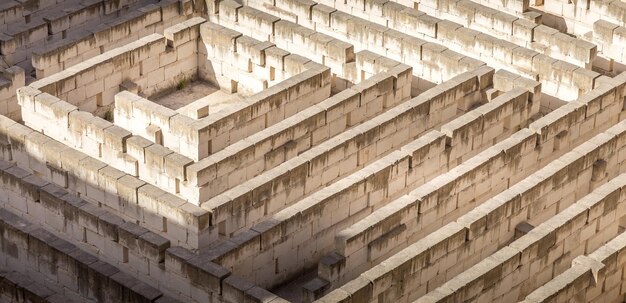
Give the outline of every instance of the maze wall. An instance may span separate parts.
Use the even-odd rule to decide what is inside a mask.
[[[595,1],[390,0],[4,0],[0,5],[0,302],[272,302],[621,302],[625,300],[626,160],[626,14],[620,1]]]

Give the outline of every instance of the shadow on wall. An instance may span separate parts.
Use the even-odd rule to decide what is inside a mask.
[[[559,30],[561,32],[568,33],[573,32],[573,28],[569,28],[564,18],[560,16],[555,15],[545,11],[546,10],[539,10],[530,6],[529,11],[534,12],[540,13],[542,15],[539,23],[537,24],[542,24],[549,27]]]
[[[231,271],[187,249],[180,247],[170,247],[170,241],[136,224],[140,220],[124,217],[106,206],[98,207],[98,203],[88,198],[84,199],[68,191],[57,184],[49,182],[20,168],[13,163],[0,161],[0,178],[5,181],[0,189],[0,265],[24,273],[34,280],[58,281],[58,283],[46,283],[47,286],[79,301],[89,298],[104,302],[116,302],[124,296],[137,296],[152,301],[166,294],[171,294],[185,302],[193,300],[201,302],[210,297],[219,298],[218,302],[241,302],[245,299],[254,302],[263,302],[277,299],[275,295],[251,283],[231,275]],[[231,286],[238,283],[248,285],[246,294]],[[78,176],[66,173],[68,184]],[[86,183],[87,187],[95,191],[96,184]],[[120,204],[133,205],[132,201],[120,200]],[[148,211],[144,211],[144,216],[155,215]],[[159,285],[157,290],[149,285]]]

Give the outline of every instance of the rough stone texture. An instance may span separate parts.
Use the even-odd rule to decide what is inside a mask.
[[[619,1],[491,0],[319,0],[236,1],[226,0],[7,0],[0,4],[0,278],[0,301],[14,302],[521,302],[622,302],[626,293],[625,255],[626,179],[626,73],[626,5]]]

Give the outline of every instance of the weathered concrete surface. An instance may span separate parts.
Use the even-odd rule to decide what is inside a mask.
[[[626,82],[624,48],[626,41],[626,7],[619,1],[592,2],[460,0],[320,0],[249,0],[6,0],[0,7],[0,301],[19,302],[315,302],[500,302],[623,301],[626,290],[623,270],[626,160]]]

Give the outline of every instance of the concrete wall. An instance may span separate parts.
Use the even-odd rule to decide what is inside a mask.
[[[54,183],[69,190],[73,193],[78,193],[86,199],[128,220],[137,222],[141,225],[147,227],[168,239],[175,245],[196,249],[201,246],[208,245],[206,234],[208,232],[209,220],[208,212],[198,207],[141,180],[125,173],[97,159],[65,145],[29,128],[2,116],[0,126],[2,159],[15,162],[19,167],[44,178],[47,182]]]
[[[593,88],[593,79],[600,75],[592,71],[561,60],[554,59],[549,56],[522,46],[518,46],[511,42],[478,32],[467,28],[448,20],[442,20],[396,3],[390,2],[382,6],[366,2],[363,8],[335,3],[336,12],[331,13],[331,28],[335,31],[344,27],[358,29],[363,29],[371,25],[381,26],[381,31],[386,32],[394,30],[416,36],[424,40],[437,43],[459,53],[485,62],[497,68],[511,69],[520,74],[532,78],[538,77],[542,84],[543,92],[569,101]],[[595,49],[592,44],[581,41],[572,45],[568,39],[563,36],[564,42],[558,44],[553,41],[556,36],[562,37],[555,32],[551,32],[540,42],[555,47],[564,45],[573,49],[571,53],[568,49],[565,53],[570,55],[575,48],[581,55],[576,57],[577,61],[589,62],[595,55]],[[431,52],[422,51],[422,59],[442,63],[447,69],[454,70],[458,63],[453,63],[448,60],[455,58],[451,53],[438,60],[440,55],[435,55],[432,59],[427,57]],[[359,10],[372,17],[367,20],[345,14],[355,10]],[[468,7],[468,14],[475,15],[474,5]],[[446,49],[436,50],[435,54],[439,54]],[[357,36],[369,36],[366,32]],[[338,20],[333,17],[336,13]],[[359,44],[354,42],[355,47]]]
[[[230,198],[229,192],[240,193],[239,186],[208,201],[208,206],[216,202],[223,203],[212,209],[216,232],[235,235],[232,239],[216,249],[216,253],[211,253],[220,264],[227,264],[236,268],[250,266],[260,267],[255,279],[260,283],[273,283],[294,274],[294,269],[313,265],[318,257],[308,254],[294,259],[293,251],[309,251],[310,245],[319,246],[319,254],[332,240],[333,230],[354,218],[348,218],[363,209],[362,205],[367,199],[358,198],[354,200],[355,205],[351,212],[337,212],[333,205],[337,208],[342,195],[354,193],[353,182],[362,190],[365,183],[369,183],[370,174],[377,174],[381,169],[388,172],[395,161],[387,159],[361,175],[348,177],[343,181],[301,200],[305,196],[328,183],[327,178],[338,180],[387,154],[386,150],[392,146],[398,148],[409,142],[406,138],[419,137],[419,132],[414,135],[403,133],[396,135],[381,129],[369,135],[358,127],[354,129],[355,138],[348,140],[338,138],[336,147],[312,148],[312,152],[323,152],[318,156],[306,157],[313,159],[298,166],[289,163],[295,161],[301,163],[301,159],[296,158],[258,177],[266,179],[262,177],[277,170],[283,175],[274,184],[281,186],[278,188],[270,183],[257,189],[253,189],[234,199]],[[440,97],[447,100],[444,108],[451,107],[456,108],[457,98],[442,97],[450,92],[458,92],[462,98],[471,99],[479,89],[476,76],[470,74],[457,77],[444,87],[406,102],[400,106],[408,108],[414,108],[407,103],[423,104],[425,100],[436,100]],[[366,143],[358,143],[365,138],[374,143],[368,144],[373,149],[367,154],[351,153],[340,158],[338,153],[356,144],[367,150]],[[265,204],[246,206],[257,195],[266,190],[272,190],[262,202]],[[399,115],[388,115],[398,123],[402,123],[413,114],[412,110]],[[377,118],[370,123],[377,129],[379,125],[393,126],[395,122],[380,122]],[[272,277],[271,268],[278,258],[279,273]],[[332,211],[336,219],[329,221],[322,221],[321,217],[329,218],[332,216],[322,212]],[[399,177],[393,188],[404,187],[404,179]],[[300,174],[304,174],[315,178],[304,183]],[[475,85],[467,92],[461,92],[463,87],[467,87],[472,81]],[[242,262],[234,262],[234,255],[241,256]],[[409,130],[414,128],[395,125],[397,128]],[[314,230],[310,230],[310,222],[316,222]],[[402,167],[408,163],[408,158],[401,162]],[[259,253],[259,246],[258,238],[263,239]],[[379,131],[384,138],[377,139]],[[389,156],[398,157],[398,151]],[[282,185],[283,179],[291,183]],[[316,239],[304,243],[304,239]],[[249,188],[245,183],[240,188]],[[313,169],[312,173],[307,173],[307,169]],[[411,118],[407,122],[418,121]],[[367,121],[363,126],[370,127]],[[380,178],[372,176],[374,181]],[[400,158],[406,157],[405,153]]]
[[[350,58],[345,51],[350,48],[345,42],[353,45],[355,51],[366,49],[378,54],[408,65],[412,66],[414,75],[431,83],[440,83],[464,72],[472,71],[485,63],[469,58],[450,50],[443,46],[427,42],[415,36],[415,32],[406,34],[361,19],[338,11],[330,7],[312,2],[298,2],[286,1],[274,3],[265,3],[253,1],[248,1],[247,5],[242,8],[224,11],[220,10],[215,22],[234,29],[244,31],[250,27],[250,23],[246,21],[239,22],[239,12],[243,9],[244,16],[249,11],[255,14],[268,13],[280,16],[282,20],[274,22],[272,27],[265,27],[261,28],[263,35],[271,36],[277,45],[285,45],[307,54],[311,54],[311,48],[320,49],[319,53],[312,55],[313,60],[322,60],[325,65],[328,58],[328,65],[337,74],[340,70],[335,59],[346,60]],[[344,42],[338,45],[334,43],[322,48],[324,39],[336,39]],[[424,85],[414,85],[414,87],[420,87],[421,91],[425,90]],[[301,14],[286,13],[293,9]]]
[[[195,36],[183,36],[177,41],[169,40],[158,34],[153,34],[85,61],[71,68],[34,82],[29,85],[34,88],[53,95],[74,105],[83,111],[94,112],[100,107],[111,108],[113,103],[115,94],[122,90],[121,85],[123,81],[133,81],[138,87],[139,92],[147,96],[155,95],[175,88],[182,79],[192,79],[196,77],[198,64],[197,43]],[[190,31],[195,31],[196,37],[199,30],[199,24],[205,21],[201,18],[194,18],[182,23]],[[172,44],[172,49],[167,48],[168,44]]]
[[[481,33],[488,33],[493,37],[502,39],[556,59],[562,60],[584,68],[591,69],[591,65],[596,55],[596,46],[590,42],[561,33],[557,30],[541,24],[537,24],[521,15],[518,17],[499,10],[498,5],[476,3],[476,1],[452,1],[446,5],[440,4],[436,1],[420,2],[419,10],[442,19],[453,21],[466,27],[464,30],[466,35],[476,36]],[[520,2],[512,1],[505,4],[513,6],[520,5]],[[444,20],[445,26],[450,27]],[[373,4],[378,5],[382,8],[382,4]]]
[[[261,281],[270,281],[287,276],[297,268],[308,268],[314,265],[323,255],[332,250],[335,241],[332,237],[344,227],[352,224],[399,195],[431,179],[437,174],[452,168],[459,162],[486,147],[478,145],[468,148],[455,145],[444,150],[444,145],[453,138],[434,131],[404,146],[398,151],[392,153],[365,167],[360,171],[345,178],[319,192],[314,193],[272,216],[270,219],[253,226],[251,231],[244,232],[230,240],[238,245],[225,243],[215,249],[215,260],[222,265],[241,269],[251,266],[259,266],[260,270],[265,266],[271,265],[272,260],[286,270],[280,272],[277,278],[263,277]],[[524,118],[518,120],[517,124],[526,122],[528,109],[523,106],[516,106],[516,111],[511,110],[508,114],[501,114],[500,118],[504,120],[506,115],[514,116],[524,112]],[[491,112],[485,107],[492,107],[493,114],[498,111],[495,105],[501,100],[495,100],[481,108],[487,113]],[[510,132],[500,129],[504,132],[496,138],[486,141],[498,141],[508,136]],[[519,100],[528,105],[527,93]],[[463,120],[468,114],[452,121]],[[298,252],[297,257],[293,255],[294,250]],[[503,100],[511,95],[504,95]],[[510,126],[506,129],[517,129]],[[487,124],[486,129],[491,127]]]
[[[499,96],[502,92],[506,92],[511,90],[515,88],[521,88],[527,90],[530,94],[533,104],[538,103],[542,106],[545,104],[544,100],[542,98],[543,95],[541,90],[542,86],[538,81],[532,80],[506,70],[501,69],[495,72],[493,79],[493,87],[498,93],[492,94],[492,98]]]
[[[494,71],[487,68],[481,69],[473,73],[467,73],[450,80],[446,85],[439,87],[401,104],[376,117],[346,131],[332,139],[310,149],[298,157],[288,161],[207,201],[202,207],[212,212],[212,232],[216,237],[218,232],[227,235],[246,229],[259,222],[265,216],[276,212],[290,205],[304,196],[329,184],[401,146],[430,128],[446,122],[457,116],[457,103],[467,99],[476,100],[480,99],[480,89],[490,83],[489,72]]]
[[[344,75],[344,64],[354,61],[354,47],[350,44],[322,33],[317,33],[313,30],[304,28],[294,23],[258,10],[250,6],[243,6],[232,0],[220,1],[220,16],[217,22],[226,27],[235,29],[244,33],[248,33],[263,40],[272,41],[282,48],[301,55],[330,68],[333,74]]]
[[[125,301],[134,302],[180,302],[171,298],[180,298],[181,302],[222,302],[234,303],[243,301],[281,303],[286,302],[265,290],[232,275],[224,268],[204,260],[190,251],[177,247],[169,248],[165,253],[165,260],[151,269],[149,275],[134,272],[126,273],[109,263],[102,261],[71,243],[58,237],[4,209],[0,211],[1,250],[0,260],[4,268],[26,274],[32,279],[71,300],[82,302],[89,300],[104,302],[119,302],[120,298]],[[159,289],[152,287],[133,276],[138,275],[153,285],[158,285]],[[173,297],[165,296],[163,292],[173,293]]]
[[[615,185],[625,168],[622,159],[626,88],[626,75],[610,79],[588,69],[596,54],[594,45],[537,24],[541,17],[528,10],[528,0],[491,4],[487,1],[338,1],[280,0],[212,1],[165,0],[96,30],[93,37],[55,51],[43,50],[36,60],[43,78],[18,93],[27,127],[0,116],[0,158],[16,164],[0,163],[1,244],[1,260],[50,285],[51,293],[70,285],[73,298],[110,296],[101,302],[135,293],[149,301],[166,301],[165,295],[184,302],[279,302],[283,300],[260,288],[280,286],[316,269],[318,275],[305,286],[305,302],[333,289],[322,301],[411,301],[425,294],[424,300],[519,300],[562,272],[575,256],[590,253],[621,230],[619,200],[603,184]],[[246,96],[238,105],[218,113],[202,107],[188,114],[161,107],[148,100],[173,90],[182,81],[198,78]],[[8,20],[21,13],[34,42],[46,24],[46,36],[59,35],[91,15],[73,7],[43,23],[23,15],[27,5],[1,4],[0,16]],[[123,32],[132,40],[164,26],[163,19],[182,20],[207,8],[210,21],[196,17],[116,49],[96,43],[127,44]],[[536,121],[543,95],[579,97],[556,109]],[[79,254],[99,259],[66,277],[67,261]],[[96,12],[128,9],[135,2],[99,0]],[[6,230],[17,229],[30,226],[19,250]],[[613,276],[600,291],[606,299],[617,292]],[[117,125],[96,117],[114,107]],[[459,20],[466,26],[418,12],[420,6],[438,16]],[[0,37],[0,54],[12,46]],[[11,226],[14,213],[26,220]],[[495,73],[484,61],[498,68],[509,68]],[[509,14],[489,8],[501,5]],[[530,224],[538,227],[523,236]],[[609,274],[623,274],[616,266]],[[74,64],[92,55],[90,62]],[[136,280],[154,287],[144,289]],[[6,75],[19,75],[18,68]]]
[[[49,136],[54,139],[104,162],[126,173],[139,178],[172,194],[178,194],[180,185],[185,179],[185,168],[194,161],[157,144],[155,144],[141,136],[135,136],[125,129],[88,112],[78,110],[78,108],[47,93],[43,93],[29,87],[19,89],[19,100],[22,106],[22,113],[25,124],[31,128]],[[152,114],[162,118],[161,112],[153,111]]]
[[[520,0],[504,2],[492,0],[478,0],[473,2],[478,5],[493,8],[505,14],[508,14],[522,18],[526,17],[524,13],[528,11],[529,6],[535,4],[535,1],[531,2],[526,0]],[[447,4],[443,1],[439,0],[423,0],[419,1],[396,1],[406,6],[412,7],[415,5],[412,3],[418,4],[419,9],[426,12],[428,8],[439,9],[443,8]]]
[[[126,129],[85,112],[76,111],[75,107],[46,93],[35,95],[36,91],[27,94],[27,89],[22,89],[23,111],[27,125],[109,164],[121,170],[174,194],[178,194],[185,185],[187,167],[192,164],[192,160],[162,146],[154,138],[154,134],[147,133],[150,125],[166,125],[169,118],[178,114],[173,111],[126,91],[116,95],[117,104],[116,112],[132,112],[133,118],[117,122],[122,126],[132,122],[134,127],[128,127],[138,133],[143,127],[144,131],[138,136],[134,136]],[[359,90],[366,94],[368,90],[377,89],[381,76],[356,86],[348,92],[340,94],[319,104],[313,111],[309,110],[280,122],[260,133],[198,162],[194,167],[202,167],[197,174],[204,176],[219,165],[219,174],[216,179],[197,180],[201,185],[215,195],[285,161],[306,150],[311,146],[329,138],[330,134],[330,124],[325,123],[326,116],[323,107],[334,109],[338,106],[341,111],[333,121],[333,136],[347,127],[379,114],[383,107],[388,107],[400,101],[403,93],[408,97],[410,86],[408,78],[404,76],[406,85],[399,84],[398,89],[403,91],[389,91],[391,97],[383,96],[380,108],[367,106],[368,102],[361,103]],[[295,149],[286,150],[283,145],[291,141],[301,143],[295,145],[291,144]],[[352,101],[349,108],[354,107],[354,111],[344,109],[343,101]],[[312,127],[311,131],[299,132],[297,125],[307,128]],[[157,144],[152,144],[141,136],[149,137]],[[351,97],[341,101],[342,95]],[[276,145],[268,150],[268,143]],[[361,115],[356,115],[367,109],[370,110]],[[199,203],[190,196],[192,203]],[[387,79],[391,81],[392,75],[388,75]],[[402,67],[395,69],[401,71]],[[318,121],[321,117],[323,123]]]
[[[310,18],[298,18],[298,24],[352,43],[357,50],[363,47],[388,57],[408,64],[407,58],[413,62],[425,61],[422,67],[414,65],[414,74],[429,81],[437,83],[465,70],[465,63],[479,59],[497,68],[515,69],[516,72],[531,78],[538,76],[543,85],[544,92],[568,100],[592,89],[594,80],[599,74],[564,61],[553,59],[536,51],[487,35],[468,29],[450,21],[442,20],[393,2],[378,4],[346,5],[339,3],[327,3],[336,8],[312,2]],[[274,12],[281,9],[277,3],[276,8],[269,4],[250,1],[249,5],[262,11]],[[580,58],[593,58],[594,50],[591,44],[577,43],[587,53]],[[360,11],[369,16],[368,20],[353,16],[355,10]],[[412,50],[422,50],[417,57],[411,56]],[[437,71],[440,66],[447,67],[441,71]],[[408,34],[414,38],[405,37],[403,33]],[[386,35],[391,37],[383,39]]]
[[[566,203],[560,213],[555,214],[523,236],[484,259],[475,265],[415,302],[455,302],[469,300],[483,300],[508,301],[521,299],[567,269],[576,257],[594,252],[604,244],[619,235],[620,220],[626,212],[620,192],[626,185],[625,175],[620,175],[570,206]],[[605,298],[611,296],[609,289],[605,289]],[[489,286],[498,291],[488,290]],[[624,124],[619,127],[624,131]],[[621,172],[626,168],[620,167]]]
[[[161,33],[164,29],[192,17],[186,11],[180,9],[179,1],[167,1],[144,6],[114,22],[103,23],[100,28],[90,31],[81,32],[79,36],[74,32],[72,38],[59,40],[54,43],[46,44],[42,49],[33,49],[32,60],[32,65],[35,69],[37,78],[41,79],[69,68],[86,60],[154,33]],[[75,28],[79,26],[72,14],[67,14],[51,20],[53,36],[70,28]],[[83,19],[94,20],[87,16]],[[123,0],[118,3],[123,4]]]
[[[600,19],[593,24],[593,42],[597,44],[599,51],[601,51],[604,56],[621,63],[626,63],[626,58],[624,55],[624,51],[626,40],[626,27]]]
[[[614,144],[620,144],[624,126],[623,122],[579,147],[528,178],[526,176],[560,156],[572,146],[585,141],[622,119],[621,105],[625,79],[622,75],[610,85],[603,83],[599,87],[576,102],[572,103],[531,124],[527,135],[519,138],[511,137],[508,141],[524,139],[519,147],[510,149],[496,167],[509,167],[500,178],[495,174],[485,179],[474,176],[473,180],[485,180],[490,192],[503,178],[512,177],[509,183],[516,185],[491,198],[477,206],[470,203],[468,209],[446,207],[447,217],[440,212],[435,214],[434,229],[427,231],[424,225],[425,219],[421,220],[423,235],[415,238],[397,237],[392,228],[400,226],[398,220],[416,216],[423,218],[428,201],[434,199],[420,199],[419,206],[414,212],[389,212],[397,217],[376,217],[370,222],[364,220],[365,225],[380,222],[378,229],[365,229],[372,233],[380,234],[385,241],[408,242],[400,246],[403,250],[390,257],[384,262],[373,267],[345,285],[322,298],[320,302],[333,301],[351,297],[366,301],[383,296],[388,300],[397,300],[401,298],[416,298],[435,288],[488,256],[513,237],[517,224],[527,220],[532,224],[536,225],[546,220],[596,187],[615,177],[625,169],[621,164],[620,149]],[[354,268],[338,253],[320,264],[329,266],[325,274],[331,281]],[[373,255],[369,252],[380,247],[378,242],[372,241],[363,249],[352,254],[366,259]],[[446,194],[437,199],[437,205],[457,205],[460,201],[450,200]],[[600,115],[598,102],[604,102],[606,108],[613,106],[620,111],[609,110]],[[597,123],[598,127],[582,127],[590,121]],[[457,221],[442,226],[451,215]],[[585,111],[592,113],[593,117],[583,118]],[[443,184],[438,184],[435,190],[444,190]],[[585,134],[579,131],[588,129],[596,130]],[[475,194],[478,187],[474,187],[474,197],[481,199]],[[384,207],[394,207],[392,202]],[[557,137],[558,146],[553,143]],[[501,286],[502,291],[510,289]],[[471,195],[458,195],[465,198]]]
[[[83,257],[89,258],[99,264],[105,262],[109,264],[107,274],[117,281],[123,281],[132,288],[135,284],[128,281],[131,277],[156,286],[162,291],[185,302],[195,301],[202,302],[211,297],[216,302],[239,302],[237,289],[228,288],[220,289],[219,280],[225,279],[224,283],[234,280],[249,286],[240,292],[243,299],[245,290],[255,288],[256,292],[244,296],[254,302],[263,298],[270,300],[276,297],[270,293],[262,290],[255,285],[235,277],[229,277],[230,271],[209,262],[194,262],[185,266],[185,261],[196,256],[193,252],[179,247],[170,248],[170,241],[113,213],[98,207],[68,192],[57,185],[48,182],[8,162],[0,162],[0,173],[4,186],[0,189],[1,197],[0,202],[6,210],[11,212],[10,217],[17,215],[21,218],[30,222],[37,222],[38,226],[68,241],[60,240],[52,241],[54,247],[64,247],[69,249],[60,251],[74,257],[79,253],[75,250],[80,250]],[[50,286],[50,274],[59,275],[59,279],[53,279],[54,282],[67,281],[74,273],[53,268],[59,265],[45,263],[48,267],[42,266],[39,262],[39,270],[49,279],[40,281]],[[53,283],[51,287],[59,288],[64,296],[75,297],[92,295],[81,291],[88,286],[74,283],[60,286]],[[9,241],[1,241],[5,246],[2,252],[19,259],[19,255]],[[93,293],[99,291],[108,293],[113,299],[125,297],[115,292],[94,288]],[[114,275],[113,268],[118,268],[123,271]],[[206,272],[202,279],[198,275],[199,271]],[[31,276],[42,277],[38,274],[28,271]],[[42,270],[50,267],[50,273]],[[76,291],[69,293],[64,288]],[[195,276],[188,275],[195,270]],[[71,249],[71,245],[76,245],[76,249]],[[85,280],[84,274],[78,278]],[[156,289],[149,291],[154,293]]]
[[[127,298],[132,301],[141,302],[153,302],[163,295],[160,291],[126,274],[122,273],[113,266],[79,250],[72,244],[36,226],[3,209],[0,213],[0,230],[2,230],[2,262],[3,268],[28,274],[30,278],[41,282],[46,281],[45,285],[60,293],[77,301],[94,300],[102,302],[118,302],[119,298]]]
[[[231,145],[227,148],[205,158],[192,165],[189,169],[197,170],[196,175],[187,180],[197,180],[197,184],[202,184],[200,191],[201,201],[214,197],[295,157],[350,128],[376,116],[388,109],[410,98],[410,66],[400,65],[353,86],[268,128],[263,131]]]
[[[595,251],[586,256],[579,256],[572,261],[571,267],[544,285],[540,287],[526,297],[522,302],[527,303],[550,302],[564,302],[572,300],[579,300],[587,302],[607,302],[620,300],[624,296],[623,284],[624,280],[623,276],[624,268],[623,256],[625,251],[626,233],[622,233]]]
[[[10,90],[0,96],[0,113],[16,120],[21,120],[19,108],[14,90],[25,85],[24,75],[28,78],[34,76],[40,79],[61,71],[112,49],[137,40],[150,34],[161,32],[167,27],[191,17],[193,10],[183,9],[183,3],[178,1],[165,1],[138,7],[136,1],[92,1],[87,5],[63,7],[63,1],[48,1],[30,0],[23,3],[11,0],[0,7],[0,28],[7,34],[0,37],[0,57],[9,67],[4,74],[7,81],[13,83]],[[87,24],[101,21],[95,30],[88,31],[80,28]],[[112,15],[127,9],[132,6],[132,13],[116,18]],[[16,79],[12,76],[17,69],[23,69],[21,76]]]
[[[117,216],[69,193],[65,189],[36,176],[8,162],[2,162],[0,174],[4,185],[1,190],[3,198],[0,202],[5,209],[31,222],[36,222],[46,230],[78,244],[81,249],[116,267],[125,267],[127,272],[139,273],[143,275],[149,275],[149,268],[159,267],[159,263],[164,262],[165,250],[170,247],[170,241],[142,227],[130,222],[126,222]]]
[[[93,1],[79,6],[63,0],[37,0],[20,3],[11,0],[0,8],[1,21],[0,26],[5,34],[0,41],[0,54],[9,66],[18,65],[27,70],[29,75],[34,67],[38,78],[47,76],[98,54],[98,49],[109,49],[105,42],[115,43],[124,39],[121,35],[130,34],[129,27],[133,28],[132,36],[135,40],[164,27],[187,18],[194,12],[183,8],[182,1],[151,1],[155,4],[142,6],[135,0],[114,1],[110,0]],[[88,25],[99,25],[99,30],[94,33],[83,29]],[[80,43],[80,49],[86,52],[83,56],[75,52]],[[116,17],[119,12],[128,12],[128,16]],[[58,53],[53,50],[58,47],[63,48]],[[31,53],[36,53],[33,58],[31,63]]]
[[[17,66],[13,66],[2,71],[2,75],[0,77],[0,113],[6,115],[11,118],[18,121],[21,120],[21,115],[20,108],[17,102],[16,91],[19,88],[25,86],[25,73],[23,69]]]
[[[4,270],[0,272],[0,298],[4,302],[15,303],[38,302],[66,302],[70,303],[79,302],[63,295],[55,292],[49,288],[32,280],[26,276],[16,271],[8,271]]]
[[[510,180],[521,179],[526,176],[523,172],[513,173],[509,167],[515,167],[514,159],[524,161],[524,154],[506,159],[497,153],[511,154],[519,150],[532,150],[535,137],[531,132],[523,131],[496,145],[447,173],[432,180],[403,196],[392,201],[372,214],[337,232],[334,251],[342,258],[336,262],[320,266],[319,272],[321,277],[331,282],[333,286],[341,285],[394,254],[403,248],[435,231],[443,225],[456,219],[460,215],[508,187]],[[496,176],[492,179],[482,178],[488,172]],[[468,147],[456,147],[462,151]]]
[[[279,56],[279,60],[272,60],[274,52],[279,51],[274,48],[274,44],[264,40],[260,41],[248,36],[244,36],[238,32],[230,30],[216,24],[207,23],[202,26],[203,60],[204,65],[200,73],[204,79],[226,91],[237,92],[241,95],[246,96],[261,92],[269,86],[281,81],[293,75],[286,74],[283,70],[283,57]]]
[[[259,93],[246,98],[246,102],[239,107],[233,108],[227,112],[222,112],[197,120],[177,113],[158,105],[154,104],[149,108],[140,108],[141,101],[134,106],[133,98],[124,99],[120,96],[115,112],[115,119],[117,123],[135,133],[144,133],[146,126],[153,125],[158,126],[163,134],[163,145],[196,161],[221,150],[233,143],[249,136],[327,98],[330,94],[330,78],[328,69],[314,63],[308,63],[308,59],[287,53],[276,62],[268,65],[273,66],[283,65],[280,71],[293,76]],[[207,35],[212,34],[214,25],[205,22],[199,31]],[[249,54],[243,54],[236,57],[249,64],[254,57]],[[166,117],[154,117],[150,112],[156,107]],[[280,52],[280,49],[272,48],[266,51]],[[233,56],[228,52],[223,56]],[[234,47],[234,39],[230,47]],[[267,59],[269,63],[276,61]],[[206,65],[208,60],[203,58]],[[237,34],[233,39],[241,36]],[[194,186],[203,185],[193,183]]]
[[[187,123],[192,119],[127,92],[119,96],[116,106],[116,121],[121,127],[113,125],[88,113],[76,111],[76,107],[61,100],[52,95],[66,96],[70,103],[75,94],[88,91],[92,94],[98,91],[91,89],[91,85],[77,86],[91,75],[95,79],[91,81],[109,87],[104,93],[97,93],[94,100],[88,99],[77,108],[84,110],[91,106],[104,106],[104,96],[108,92],[117,93],[122,85],[117,82],[127,79],[119,75],[129,70],[118,71],[118,77],[112,75],[96,77],[106,65],[113,69],[113,63],[125,64],[138,58],[146,57],[139,64],[131,63],[132,68],[145,72],[148,65],[163,66],[146,74],[144,78],[133,79],[145,94],[174,83],[178,76],[148,87],[143,86],[144,80],[155,81],[154,73],[180,75],[170,69],[183,68],[196,57],[193,49],[200,34],[199,24],[205,21],[200,18],[193,18],[165,31],[169,40],[153,35],[128,46],[116,49],[95,58],[81,66],[43,79],[20,91],[20,101],[23,105],[28,125],[36,129],[49,132],[54,138],[67,143],[128,173],[137,176],[174,194],[180,193],[192,203],[199,203],[200,192],[209,188],[202,169],[203,164],[195,165],[201,171],[186,169],[192,160],[175,153],[180,150],[190,153],[196,148],[192,159],[198,159],[210,151],[215,152],[244,137],[250,135],[327,97],[330,93],[330,82],[328,70],[302,60],[297,61],[305,70],[273,87],[249,98],[250,104],[229,114],[213,115],[196,123]],[[162,134],[162,145],[173,148],[174,152],[158,144],[152,144],[141,137],[131,136],[123,127],[144,135],[148,126],[157,126]],[[287,63],[298,56],[289,55],[284,58],[284,69],[291,73],[294,65]],[[178,52],[179,60],[166,62],[160,59],[175,57],[173,52]],[[62,121],[59,129],[46,127],[54,121]],[[193,70],[182,72],[183,77],[193,77]],[[216,139],[204,143],[205,136],[212,136]],[[188,145],[181,137],[195,139]],[[38,96],[36,87],[47,93]],[[233,127],[229,123],[237,123],[241,128]],[[166,41],[172,49],[166,52]],[[271,112],[270,107],[279,105]],[[251,125],[248,120],[258,121]],[[151,138],[156,141],[157,135]]]
[[[623,16],[626,11],[625,7],[619,3],[611,1],[591,1],[588,3],[585,1],[574,1],[566,3],[554,0],[545,0],[544,11],[554,15],[561,21],[554,20],[550,22],[550,26],[557,28],[562,31],[579,35],[583,35],[588,32],[593,30],[593,25],[596,21],[601,20],[611,22],[622,26],[626,26],[626,21]]]

